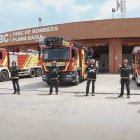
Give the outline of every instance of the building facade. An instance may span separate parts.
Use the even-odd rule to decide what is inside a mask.
[[[31,28],[3,33],[0,34],[0,46],[1,48],[5,48],[8,50],[20,51],[24,51],[28,49],[36,49],[39,45],[38,40],[39,40],[44,37],[51,36],[62,36],[69,39],[77,41],[81,43],[86,46],[89,46],[93,48],[93,57],[97,62],[99,66],[100,71],[102,72],[117,73],[118,71],[118,65],[121,64],[123,58],[127,58],[131,65],[131,60],[132,56],[131,54],[134,47],[136,46],[140,46],[140,18],[131,18],[127,19],[120,19],[100,20],[90,21],[78,22],[61,24]]]

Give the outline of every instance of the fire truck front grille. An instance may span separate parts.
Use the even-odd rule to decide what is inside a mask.
[[[65,66],[59,66],[59,70],[65,70]]]
[[[60,71],[66,70],[65,69],[66,66],[58,66]],[[50,69],[50,66],[48,66],[47,69]]]

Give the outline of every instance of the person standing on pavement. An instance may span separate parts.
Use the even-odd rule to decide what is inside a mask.
[[[120,82],[121,84],[121,92],[119,96],[117,97],[123,97],[124,91],[124,85],[126,85],[127,93],[127,98],[130,98],[130,87],[129,86],[130,82],[130,78],[131,68],[129,64],[128,66],[128,60],[126,59],[124,59],[122,63],[122,65],[119,65],[119,69],[121,78]]]
[[[14,94],[18,93],[18,95],[20,95],[20,91],[19,80],[19,70],[17,66],[15,60],[14,62],[13,60],[12,65],[10,68],[11,78],[13,85],[14,92],[12,93]]]
[[[55,87],[56,96],[57,94],[58,96],[58,91],[59,77],[59,69],[57,65],[56,66],[56,61],[52,61],[52,65],[49,70],[50,74],[50,91],[49,95],[51,95],[53,91],[53,87]]]
[[[91,59],[89,64],[87,68],[86,67],[87,79],[86,93],[85,97],[86,96],[88,96],[89,92],[90,83],[92,82],[92,96],[96,96],[94,95],[95,89],[95,85],[97,70],[97,68],[95,64],[95,60],[93,59]]]

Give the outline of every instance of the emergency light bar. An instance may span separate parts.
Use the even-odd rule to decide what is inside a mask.
[[[84,49],[86,49],[86,47],[77,42],[71,41],[64,38],[60,36],[56,36],[52,37],[48,37],[44,39],[44,44],[49,47],[58,46],[62,45],[67,46],[69,46],[71,42],[73,42],[73,46],[77,48]]]
[[[63,38],[59,36],[57,37],[48,37],[44,39],[44,44],[47,46],[54,46],[59,45],[57,46],[62,45]]]

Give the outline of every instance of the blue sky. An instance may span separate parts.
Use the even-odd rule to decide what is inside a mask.
[[[15,30],[39,26],[38,18],[41,17],[42,19],[42,23],[45,27],[45,25],[50,25],[63,23],[74,22],[90,20],[107,19],[108,19],[112,18],[112,14],[111,11],[112,7],[116,7],[116,0],[0,0],[0,33]],[[140,0],[126,0],[127,4],[126,6],[127,6],[126,18],[136,17],[140,17]],[[115,15],[116,18],[120,18],[120,14],[118,11]]]

